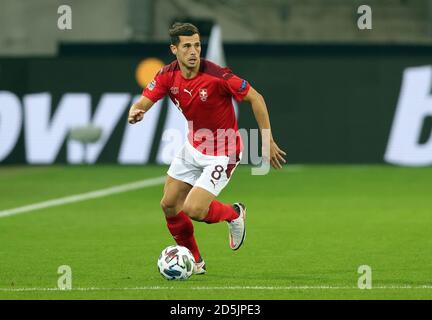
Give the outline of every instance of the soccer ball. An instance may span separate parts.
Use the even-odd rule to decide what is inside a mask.
[[[195,260],[190,250],[185,247],[177,245],[173,245],[166,248],[162,251],[159,257],[157,262],[158,270],[163,277],[168,280],[185,280],[191,277],[194,268]]]

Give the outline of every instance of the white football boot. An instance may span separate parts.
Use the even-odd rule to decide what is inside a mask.
[[[194,270],[193,274],[198,275],[205,274],[206,272],[206,266],[205,262],[201,257],[201,261],[194,264]]]
[[[239,217],[235,219],[228,223],[229,231],[229,245],[232,250],[236,250],[240,248],[244,241],[246,235],[245,224],[246,212],[246,208],[244,204],[240,203],[234,203],[233,206],[235,210],[239,213]]]

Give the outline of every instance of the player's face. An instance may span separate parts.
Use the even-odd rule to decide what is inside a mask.
[[[201,46],[199,34],[195,34],[191,36],[179,36],[180,41],[177,46],[171,46],[172,52],[176,55],[179,62],[188,68],[192,69],[199,65],[200,54],[201,52]]]

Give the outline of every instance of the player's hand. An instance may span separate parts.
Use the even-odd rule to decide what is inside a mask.
[[[129,110],[128,121],[131,124],[135,124],[135,123],[140,121],[143,119],[145,111],[136,107],[134,104]]]
[[[276,169],[280,169],[282,168],[282,164],[286,163],[284,156],[286,156],[286,153],[278,147],[278,146],[272,139],[270,142],[269,149],[265,148],[267,146],[263,146],[263,158],[268,162],[270,162],[271,166]]]

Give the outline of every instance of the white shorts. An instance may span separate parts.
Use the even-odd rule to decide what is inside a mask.
[[[174,158],[167,172],[168,175],[175,179],[182,181],[191,185],[200,187],[217,196],[228,183],[235,169],[239,163],[241,158],[241,152],[237,159],[231,159],[227,156],[220,156],[206,155],[197,150],[187,141]]]

